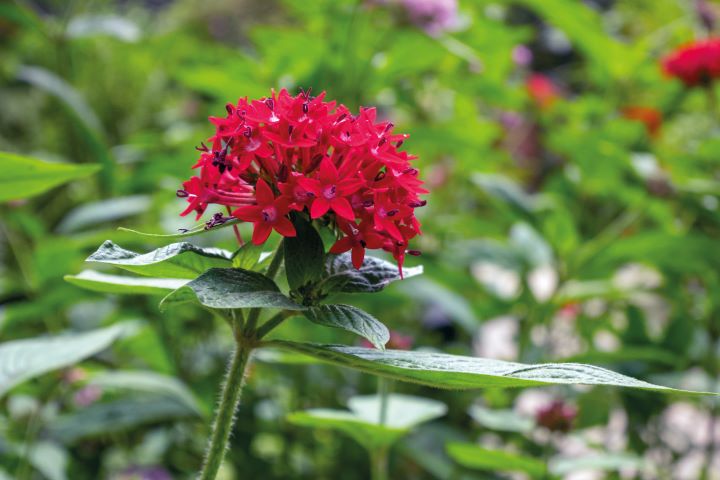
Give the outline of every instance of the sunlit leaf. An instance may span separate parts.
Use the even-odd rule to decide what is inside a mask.
[[[86,165],[48,162],[30,157],[22,156],[6,152],[0,152],[0,189],[0,202],[31,197],[73,180],[89,176],[101,168],[97,165]]]
[[[79,333],[70,333],[53,337],[28,339],[12,341],[0,344],[0,396],[16,385],[47,372],[72,365],[94,355],[108,347],[116,340],[129,332],[128,325],[118,324],[107,328]]]
[[[459,464],[466,468],[483,470],[491,472],[504,471],[524,472],[534,477],[540,477],[545,473],[546,469],[545,463],[532,457],[501,450],[491,450],[475,444],[463,443],[448,443],[447,448],[448,455]]]
[[[355,369],[371,374],[440,388],[463,389],[498,387],[525,387],[560,384],[605,385],[675,393],[717,395],[713,393],[678,390],[648,383],[595,366],[571,363],[563,363],[530,365],[476,357],[467,357],[434,352],[387,350],[383,351],[367,348],[292,342],[276,340],[266,343],[272,346],[284,348],[315,357],[336,365]]]
[[[143,254],[124,249],[109,240],[102,244],[100,248],[89,257],[87,261],[113,265],[138,274],[157,277],[193,279],[213,267],[227,267],[231,265],[231,253],[222,249],[198,247],[189,243],[174,243]]]
[[[125,197],[116,197],[112,199],[95,202],[91,202],[83,204],[69,212],[57,226],[58,233],[69,233],[79,231],[88,227],[110,222],[140,214],[148,210],[151,204],[151,198],[146,195],[134,195]]]
[[[187,283],[187,280],[172,278],[162,278],[138,277],[111,275],[89,270],[85,270],[76,275],[67,275],[63,278],[68,282],[83,288],[97,292],[117,294],[134,294],[165,295],[181,287]]]

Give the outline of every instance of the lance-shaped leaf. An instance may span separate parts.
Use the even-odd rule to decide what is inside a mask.
[[[16,385],[24,381],[50,371],[72,365],[105,349],[116,340],[129,332],[129,327],[126,323],[82,333],[73,333],[51,337],[12,341],[0,344],[0,396]]]
[[[432,352],[387,350],[383,351],[367,348],[282,341],[270,341],[267,345],[288,349],[324,360],[330,363],[355,369],[376,375],[440,388],[455,389],[465,389],[495,387],[527,387],[558,384],[604,385],[661,391],[671,393],[702,394],[716,394],[674,389],[649,383],[594,366],[574,363],[563,363],[531,365],[474,357],[468,357]]]
[[[110,264],[138,274],[156,277],[182,278],[193,279],[213,267],[230,267],[232,263],[231,259],[232,253],[221,249],[213,248],[201,248],[186,242],[174,243],[143,254],[124,249],[108,240],[103,243],[98,250],[88,257],[87,261]]]
[[[279,308],[291,310],[302,310],[306,307],[299,306],[281,292],[275,283],[269,278],[257,272],[233,268],[213,268],[169,294],[160,303],[161,309],[188,302],[196,302],[206,307],[218,309],[260,308]]]
[[[185,279],[138,277],[122,276],[105,274],[89,270],[85,270],[77,275],[67,275],[63,278],[70,283],[89,290],[105,293],[120,294],[134,294],[165,295],[181,287],[187,283]]]
[[[390,334],[386,326],[374,317],[366,312],[362,310],[352,306],[340,304],[334,305],[323,305],[316,307],[311,307],[303,313],[308,319],[318,324],[343,329],[364,337],[374,345],[377,349],[384,349],[384,345],[390,340]]]
[[[351,398],[348,403],[350,411],[327,409],[314,409],[288,414],[288,421],[296,425],[314,428],[327,428],[342,432],[352,437],[368,450],[390,446],[416,426],[444,415],[448,409],[445,404],[434,400],[399,394],[390,394],[387,398],[385,423],[381,422],[382,401],[379,395],[357,396]]]
[[[172,397],[157,395],[133,395],[108,402],[96,403],[79,411],[63,415],[54,420],[48,427],[47,435],[52,438],[67,444],[72,444],[84,438],[105,437],[114,433],[132,430],[143,425],[184,418],[196,417],[198,413],[184,403]]]
[[[100,169],[100,165],[84,165],[50,162],[43,161],[35,158],[22,156],[5,152],[0,152],[0,163],[3,167],[0,171],[0,202],[19,199],[28,198],[42,193],[64,183],[93,174]]]
[[[327,256],[325,268],[326,272],[321,288],[327,292],[360,293],[372,293],[380,291],[391,283],[400,279],[398,267],[390,262],[370,256],[366,256],[360,269],[356,269],[352,263],[350,252],[337,255]],[[423,273],[423,266],[403,268],[403,275],[406,279]]]
[[[498,450],[492,450],[484,448],[479,445],[468,443],[455,442],[447,444],[447,452],[449,456],[459,464],[466,468],[483,470],[492,472],[503,471],[510,471],[523,472],[528,474],[535,478],[543,476],[546,472],[545,462],[534,458],[514,453]]]

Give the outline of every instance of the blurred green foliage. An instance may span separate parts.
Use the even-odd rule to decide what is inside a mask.
[[[689,90],[661,74],[657,59],[682,42],[707,35],[695,3],[670,0],[577,1],[573,0],[461,1],[456,26],[434,37],[412,23],[400,2],[347,0],[276,1],[46,1],[0,3],[0,150],[16,155],[0,155],[0,336],[3,342],[127,323],[134,331],[80,366],[55,371],[16,386],[0,400],[0,477],[58,479],[191,478],[201,461],[217,387],[232,342],[222,322],[193,307],[159,313],[156,298],[113,296],[85,291],[63,280],[64,273],[81,271],[84,258],[107,238],[137,251],[149,251],[167,240],[117,230],[117,226],[169,234],[192,226],[174,193],[196,159],[194,147],[211,134],[208,115],[218,115],[240,96],[262,97],[272,88],[311,88],[349,106],[372,105],[412,137],[405,144],[433,193],[421,213],[425,234],[416,241],[426,275],[395,284],[383,293],[353,300],[421,348],[531,362],[583,361],[670,386],[718,391],[720,332],[720,139],[715,87]],[[391,478],[507,478],[498,468],[518,461],[518,470],[537,475],[537,460],[552,458],[552,475],[593,468],[617,479],[621,469],[633,478],[719,478],[717,400],[666,397],[621,390],[542,388],[539,399],[561,394],[580,411],[571,434],[500,428],[493,414],[520,416],[532,395],[513,391],[445,392],[397,383],[397,392],[435,399],[449,406],[447,416],[419,427],[392,449]],[[266,352],[254,365],[222,478],[368,478],[369,467],[363,450],[351,440],[326,430],[302,429],[285,419],[288,413],[311,408],[343,409],[351,398],[377,391],[373,377]],[[41,193],[28,187],[9,195],[23,174],[18,155],[100,172]],[[284,323],[277,336],[326,343],[354,343],[354,336],[297,319]],[[624,113],[633,106],[652,107],[662,115],[662,126],[654,132]],[[539,71],[553,86],[550,102],[536,101],[527,79]],[[234,237],[228,228],[190,241],[233,250]],[[498,453],[483,465],[472,461],[474,447]],[[716,440],[692,438],[693,431],[714,429]],[[567,458],[572,445],[581,445],[581,462]],[[700,459],[689,473],[680,468],[691,458]],[[77,176],[53,177],[56,185]],[[677,412],[690,428],[678,428]]]

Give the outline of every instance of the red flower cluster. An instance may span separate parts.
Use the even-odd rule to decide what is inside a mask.
[[[720,77],[720,38],[716,38],[693,42],[677,49],[662,60],[662,66],[663,70],[666,74],[677,78],[684,82],[686,86],[690,87],[706,83],[716,78]]]
[[[225,118],[210,117],[210,121],[216,126],[216,133],[208,140],[212,148],[202,145],[200,158],[195,167],[200,173],[186,182],[177,195],[187,198],[189,205],[182,215],[195,211],[199,219],[210,203],[230,207],[232,217],[254,223],[253,243],[258,245],[265,242],[273,229],[285,237],[295,236],[296,232],[288,216],[293,211],[305,211],[314,219],[326,217],[342,237],[329,250],[335,254],[351,251],[353,264],[358,268],[362,265],[366,248],[387,250],[402,265],[405,255],[419,253],[408,249],[408,241],[420,233],[420,225],[413,210],[427,203],[418,196],[427,193],[410,161],[416,158],[398,149],[408,135],[392,133],[393,123],[377,122],[375,108],[361,108],[359,115],[354,115],[343,105],[323,101],[324,93],[314,98],[308,91],[292,96],[284,89],[270,97],[257,100],[240,99],[236,105],[228,104]]]

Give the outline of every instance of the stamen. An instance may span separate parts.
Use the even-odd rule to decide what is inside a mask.
[[[189,193],[187,191],[183,190],[177,190],[176,192],[176,196],[179,198],[185,198],[189,197]]]
[[[418,250],[408,250],[406,253],[412,256],[421,256],[422,254],[422,252]]]
[[[397,209],[393,209],[389,211],[388,210],[386,214],[388,217],[392,217],[399,213],[399,210]]]
[[[425,200],[421,200],[419,201],[415,201],[408,204],[410,207],[415,208],[423,207],[427,205],[427,201]]]
[[[274,111],[274,103],[273,99],[269,98],[264,101],[264,102],[268,108],[272,111]]]

